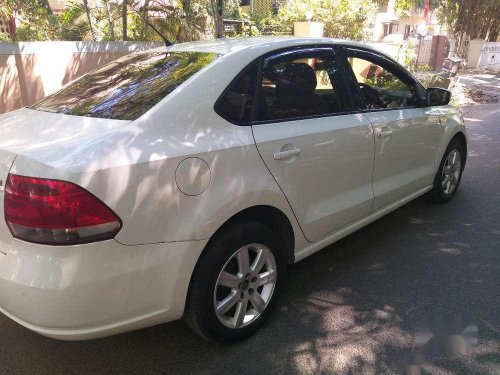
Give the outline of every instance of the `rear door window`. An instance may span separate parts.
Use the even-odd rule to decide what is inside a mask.
[[[73,115],[123,120],[135,120],[154,106],[185,81],[217,58],[218,54],[195,52],[156,52],[152,53],[140,53],[128,55],[84,76],[52,95],[35,104],[32,109],[43,111]]]
[[[258,120],[263,121],[287,120],[318,116],[322,116],[341,113],[351,110],[350,105],[342,93],[333,53],[327,54],[323,51],[313,51],[304,54],[300,53],[296,56],[285,55],[284,57],[272,58],[266,61],[262,74],[260,93],[260,107]]]

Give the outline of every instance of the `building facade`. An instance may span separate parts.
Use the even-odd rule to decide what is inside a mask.
[[[435,12],[431,8],[428,1],[424,1],[424,6],[413,10],[409,15],[404,16],[395,8],[395,0],[389,0],[386,5],[380,5],[376,16],[372,40],[375,41],[400,42],[411,37],[421,37],[446,34],[447,30],[438,22]]]

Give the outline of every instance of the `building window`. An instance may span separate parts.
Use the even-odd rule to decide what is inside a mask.
[[[385,38],[388,34],[389,36],[390,30],[390,23],[384,23],[383,26],[383,35]]]
[[[383,25],[383,37],[385,37],[389,35],[398,31],[398,22],[396,21],[390,21],[388,22],[384,22]]]

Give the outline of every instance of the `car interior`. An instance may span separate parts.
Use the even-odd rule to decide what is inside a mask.
[[[261,96],[261,120],[271,120],[296,118],[340,112],[340,103],[337,99],[337,95],[331,82],[327,64],[323,59],[315,58],[307,58],[283,62],[271,63],[264,69],[263,74]]]
[[[351,57],[348,60],[358,82],[359,88],[367,109],[381,109],[413,106],[418,104],[415,89],[411,86],[407,84],[395,75],[383,67],[370,61],[361,58]]]

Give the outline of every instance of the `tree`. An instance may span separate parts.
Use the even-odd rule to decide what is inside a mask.
[[[109,35],[112,41],[115,39],[114,27],[114,23],[112,18],[110,6],[110,1],[108,0],[103,0],[102,2],[104,6],[104,11],[109,31]]]
[[[408,16],[412,11],[416,9],[420,9],[424,8],[427,2],[430,9],[436,9],[440,4],[442,0],[395,0],[395,9],[401,12],[403,16]],[[374,0],[380,5],[387,5],[389,2],[389,0]]]
[[[142,11],[142,25],[140,35],[141,39],[144,39],[145,33],[148,26],[147,22],[148,18],[148,12],[147,10],[149,6],[149,1],[151,0],[145,0],[144,5]]]
[[[449,26],[455,35],[466,35],[472,39],[479,38],[495,42],[500,32],[500,0],[396,0],[395,6],[404,16],[415,9],[422,9],[427,2],[431,10],[436,10],[438,19],[440,22]],[[389,0],[376,0],[380,4],[387,4]]]
[[[491,41],[496,41],[500,32],[500,1],[496,0],[443,0],[438,10],[438,19],[449,26],[455,34],[466,34],[472,39],[479,38]]]
[[[59,16],[54,14],[50,8],[47,0],[0,0],[0,15],[4,18],[16,17],[18,29],[12,40],[81,40],[90,34],[93,40],[115,40],[119,38],[123,40],[144,40],[161,41],[161,37],[156,34],[148,24],[147,19],[172,41],[178,42],[196,40],[207,36],[207,30],[211,26],[208,22],[216,20],[215,0],[100,0],[95,7],[90,8],[88,0],[82,0],[69,4]],[[224,0],[224,18],[241,18],[238,0]]]
[[[57,39],[57,35],[59,24],[57,18],[53,13],[48,3],[48,0],[2,0],[0,7],[0,14],[5,18],[15,18],[19,26],[16,31],[13,39],[20,40],[42,40]]]
[[[58,17],[60,28],[60,39],[65,40],[82,40],[88,33],[90,31],[88,21],[82,16],[86,14],[86,10],[83,4],[72,3],[67,7],[64,10]]]
[[[88,0],[83,0],[83,4],[88,21],[89,28],[93,39],[95,41],[97,40],[97,36],[95,31],[92,25],[92,20],[89,6],[88,5]]]
[[[289,27],[293,26],[293,22],[305,21],[309,19],[313,21],[320,21],[325,23],[324,30],[324,35],[329,37],[346,38],[356,40],[366,40],[369,36],[370,32],[376,12],[377,7],[375,2],[368,0],[290,0],[278,11],[277,18],[280,23]]]
[[[128,39],[127,36],[127,12],[128,14],[127,0],[123,0],[122,3],[121,13],[122,23],[122,40],[125,41]]]

